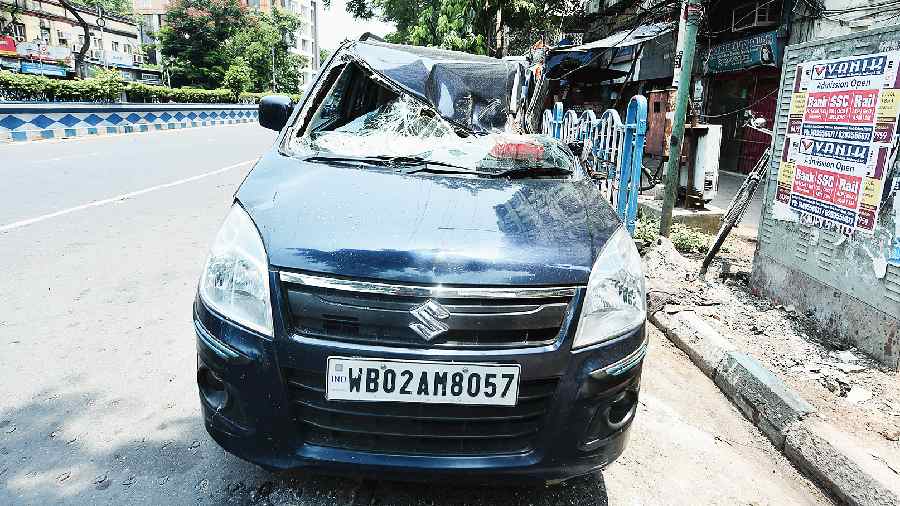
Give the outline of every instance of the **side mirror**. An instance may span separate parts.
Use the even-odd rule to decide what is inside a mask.
[[[260,101],[258,120],[260,125],[271,130],[279,131],[284,127],[288,120],[293,108],[293,104],[289,96],[283,95],[271,95],[263,97]]]

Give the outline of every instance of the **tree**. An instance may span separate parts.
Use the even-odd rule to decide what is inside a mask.
[[[105,13],[109,13],[121,17],[130,17],[134,12],[131,0],[70,0],[71,3],[79,7],[92,11],[96,11],[98,7]]]
[[[223,82],[223,87],[228,88],[233,93],[235,102],[237,101],[241,93],[248,90],[252,82],[252,69],[246,63],[242,57],[237,57],[232,62],[225,74]]]
[[[241,32],[249,19],[248,10],[237,0],[176,0],[170,7],[166,14],[165,24],[160,31],[161,52],[168,60],[174,86],[194,86],[206,88],[214,88],[222,82],[226,70],[232,60],[223,48],[223,43]]]
[[[348,0],[347,11],[355,17],[362,19],[378,18],[395,24],[397,30],[386,37],[390,42],[439,47],[495,56],[504,56],[510,51],[510,40],[517,43],[516,51],[523,50],[536,40],[554,37],[561,33],[564,20],[580,11],[580,3],[576,0]]]
[[[319,48],[319,61],[321,65],[325,65],[324,64],[330,57],[332,53],[332,51],[328,49],[323,48]]]
[[[254,12],[247,16],[243,27],[224,43],[224,55],[231,61],[241,56],[252,70],[252,88],[257,91],[275,88],[279,91],[295,93],[299,90],[302,71],[309,63],[307,58],[291,52],[290,49],[296,46],[296,33],[302,26],[300,19],[292,14],[277,9],[270,13]]]
[[[83,31],[84,37],[84,42],[75,56],[75,68],[77,76],[83,78],[85,77],[84,55],[87,53],[90,47],[90,27],[75,7],[66,0],[59,0],[61,6],[73,15]]]

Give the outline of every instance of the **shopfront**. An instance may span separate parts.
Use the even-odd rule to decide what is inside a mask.
[[[39,39],[29,42],[18,42],[8,36],[0,36],[0,70],[6,70],[26,74],[41,75],[53,77],[67,77],[74,72],[71,66],[72,62],[72,53],[68,47],[49,45],[46,41]]]
[[[722,152],[720,166],[723,170],[749,173],[770,143],[769,137],[752,129],[743,127],[746,121],[745,111],[751,111],[757,117],[765,118],[770,127],[774,118],[783,49],[783,43],[776,30],[711,45],[704,70],[704,76],[706,93],[704,110],[705,122],[723,125]]]

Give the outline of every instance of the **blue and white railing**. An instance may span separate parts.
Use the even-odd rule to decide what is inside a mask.
[[[563,103],[557,102],[552,110],[544,110],[542,125],[542,133],[561,140],[566,143],[583,142],[582,158],[593,175],[600,177],[600,189],[625,223],[629,231],[633,234],[637,213],[637,197],[640,190],[641,171],[647,124],[647,99],[641,95],[636,95],[629,101],[624,124],[616,110],[608,108],[598,118],[592,109],[579,114],[572,110],[563,112]]]

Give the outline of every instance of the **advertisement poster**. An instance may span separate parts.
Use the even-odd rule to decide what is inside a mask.
[[[890,159],[897,129],[900,86],[898,80],[899,50],[877,54],[807,62],[798,65],[790,107],[787,133],[780,163],[775,202],[776,214],[783,216],[793,214],[813,224],[837,229],[848,235],[856,231],[869,234],[874,231],[887,172],[894,160]]]
[[[13,37],[5,35],[0,35],[0,55],[11,56],[17,56],[16,43]]]

